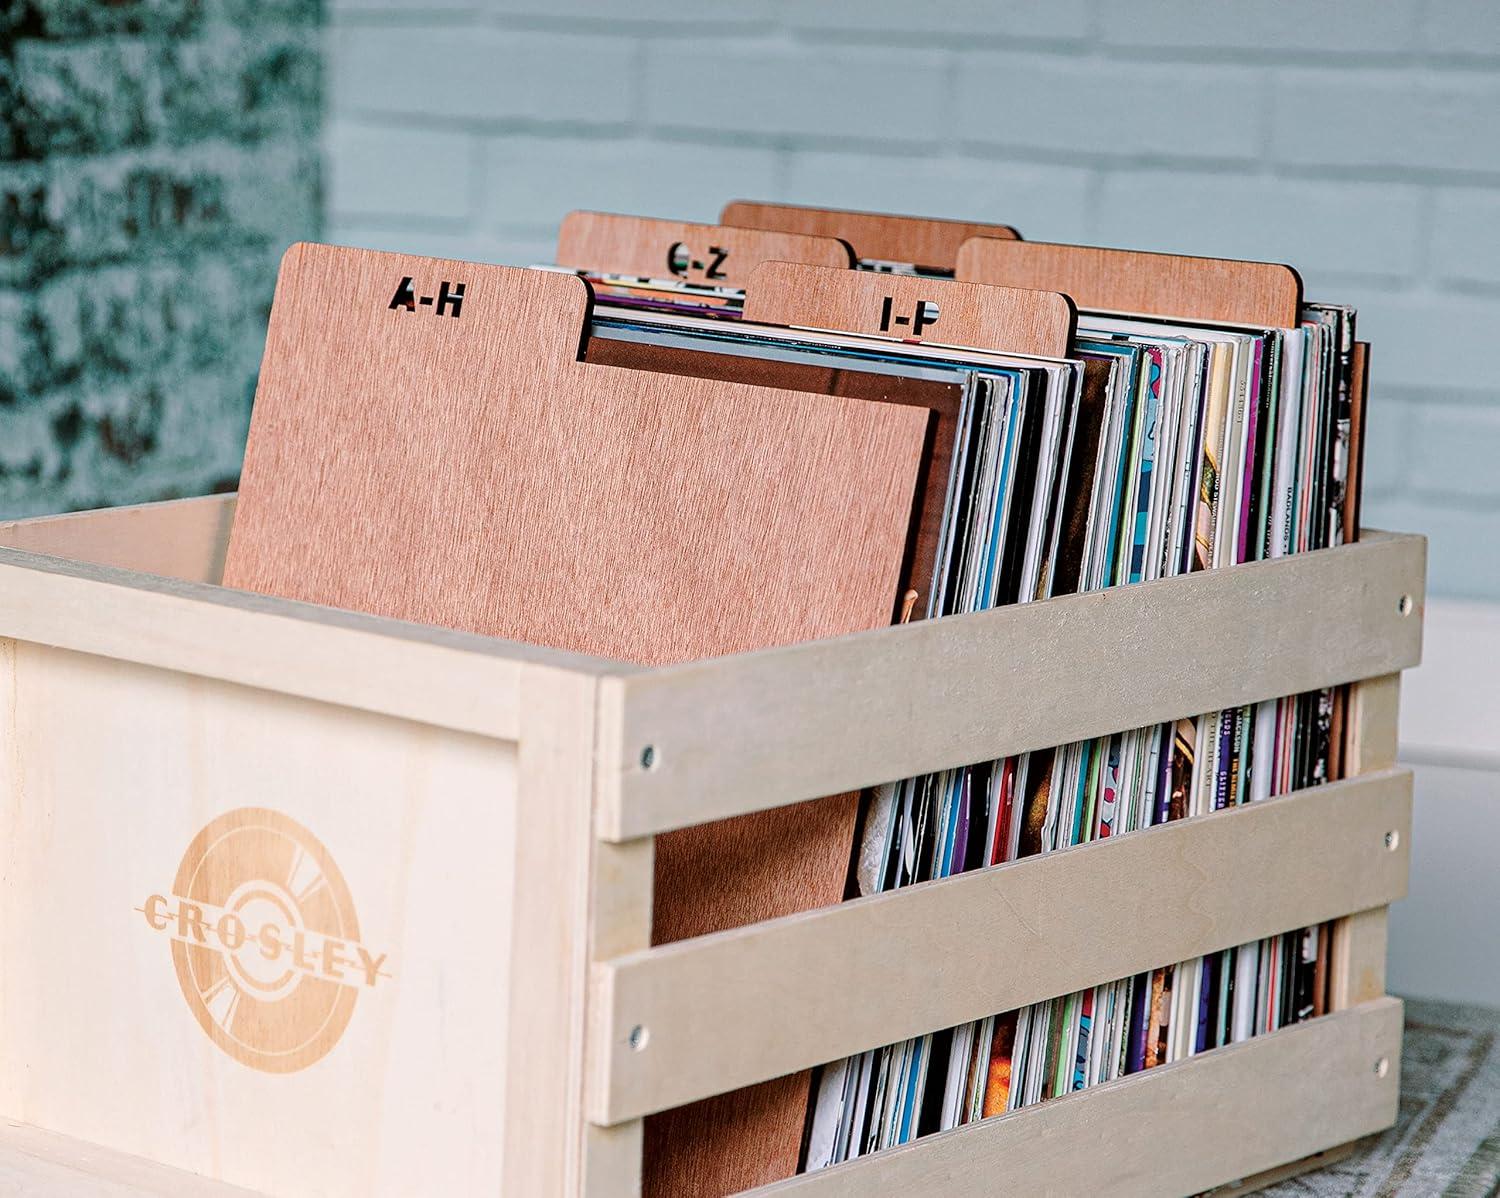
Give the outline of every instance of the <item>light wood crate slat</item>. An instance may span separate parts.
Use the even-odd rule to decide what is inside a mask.
[[[1411,774],[1389,770],[997,867],[625,956],[595,966],[593,1011],[602,1026],[593,1039],[591,1118],[608,1125],[907,1038],[1394,901],[1405,894],[1409,864]],[[1099,911],[1129,910],[1102,936]],[[645,1048],[632,1049],[631,1031],[643,1028]]]
[[[970,763],[1392,672],[1418,664],[1426,541],[1419,536],[1367,532],[1358,544],[1263,562],[607,679],[603,685],[604,717],[619,724],[605,734],[621,756],[604,764],[600,835],[627,839]]]
[[[255,1192],[35,1127],[7,1120],[0,1124],[0,1195],[44,1195],[48,1198],[260,1198]]]
[[[0,546],[62,558],[203,583],[219,582],[237,496],[226,494],[0,522]]]
[[[1115,1198],[1195,1194],[1233,1178],[1248,1176],[1383,1129],[1394,1121],[1398,1105],[1402,1004],[1395,998],[1382,999],[1025,1109],[829,1169],[751,1191],[757,1198],[796,1194],[814,1198],[863,1198],[871,1194],[943,1194],[948,1198],[987,1198],[999,1192],[1030,1195],[1108,1194]]]
[[[621,663],[328,608],[0,546],[0,636],[238,683],[502,739],[516,739],[519,726],[519,680],[528,665],[548,665],[593,675],[631,669]]]

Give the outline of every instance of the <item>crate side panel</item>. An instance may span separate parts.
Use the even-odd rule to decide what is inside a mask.
[[[875,1155],[753,1191],[757,1195],[801,1195],[807,1198],[860,1198],[871,1193],[942,1193],[950,1198],[990,1198],[1000,1177],[1007,1192],[1054,1196],[1097,1193],[1122,1198],[1191,1194],[1286,1163],[1391,1126],[1398,1110],[1402,1003],[1383,997],[1357,1007]]]
[[[502,1174],[508,996],[527,979],[510,975],[512,888],[517,842],[515,746],[251,689],[23,643],[12,650],[0,782],[6,832],[0,900],[0,1115],[236,1184],[289,1196],[497,1191]],[[223,914],[233,911],[247,934],[235,954],[222,951],[240,935]]]

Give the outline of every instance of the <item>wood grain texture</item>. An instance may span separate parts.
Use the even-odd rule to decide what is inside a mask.
[[[1391,672],[1420,661],[1425,538],[1367,531],[1358,544],[845,637],[603,680],[603,690],[618,689],[620,756],[600,772],[606,803],[601,834],[622,839],[850,789]],[[646,743],[657,751],[653,770],[641,770],[637,755]],[[1404,593],[1413,597],[1412,615],[1402,617],[1397,604]]]
[[[335,609],[11,549],[0,549],[0,633],[21,639],[409,719],[514,741],[522,717],[518,682],[524,665],[538,662],[591,675],[631,670],[623,663]]]
[[[278,285],[225,572],[227,585],[652,665],[822,637],[890,621],[931,414],[919,409],[604,367],[577,361],[589,294],[582,280],[564,275],[304,245],[289,252]],[[660,942],[768,918],[841,898],[855,816],[855,797],[845,795],[660,839],[656,856],[655,939]],[[796,1163],[806,1092],[748,1130],[772,1170]],[[387,309],[393,291],[408,276],[424,291],[460,279],[466,287],[462,319]]]
[[[1240,1198],[1301,1175],[1331,1166],[1352,1156],[1357,1146],[1357,1142],[1349,1142],[1323,1151],[1215,1188],[1206,1193],[1205,1198]]]
[[[971,237],[1019,238],[1015,228],[1005,225],[738,200],[726,204],[719,217],[723,224],[842,238],[851,245],[859,259],[905,263],[940,270],[953,270],[960,245]]]
[[[1334,1010],[1351,1006],[1385,993],[1388,941],[1388,912],[1383,906],[1358,913],[1336,923],[1333,934],[1331,997]],[[1400,674],[1392,674],[1363,681],[1350,689],[1347,771],[1351,777],[1391,768],[1397,758],[1399,722]],[[1420,608],[1415,608],[1407,619],[1420,619]]]
[[[1070,298],[1058,293],[862,271],[836,270],[783,262],[766,262],[755,269],[746,287],[744,320],[772,325],[827,329],[1047,357],[1066,357],[1072,344],[1077,315]],[[920,329],[914,314],[923,312]]]
[[[219,583],[236,497],[230,494],[105,509],[0,523],[0,546],[199,583]]]
[[[566,910],[565,878],[543,855],[547,816],[519,807],[515,745],[317,702],[36,644],[0,644],[0,794],[0,959],[0,1114],[120,1151],[284,1198],[396,1198],[419,1193],[493,1193],[532,1156],[559,1157],[558,1146],[523,1138],[538,1123],[513,1114],[505,1096],[520,1063],[507,1056],[526,1003],[547,1003],[559,944],[544,961],[512,955],[512,945],[528,946],[525,908],[514,905],[517,880],[550,871],[548,895]],[[386,959],[377,985],[360,985],[345,1029],[325,1056],[301,1070],[272,1073],[250,1066],[209,1037],[175,967],[173,932],[147,922],[148,897],[178,894],[178,870],[202,830],[231,811],[267,807],[302,826],[337,867],[357,916],[359,942]],[[526,1100],[545,1113],[568,1078],[566,1048],[539,1025],[530,1033],[550,1050]],[[286,998],[234,1027],[244,1037],[298,1021],[306,978]],[[565,802],[549,818],[570,819]]]
[[[594,839],[592,834],[597,688],[596,678],[542,666],[529,666],[522,672],[522,723],[515,754],[515,785],[525,824],[511,870],[512,912],[509,954],[520,978],[508,996],[504,1112],[506,1142],[529,1147],[504,1156],[503,1194],[583,1193],[583,1066],[587,1022],[588,941],[578,930],[590,926]]]
[[[0,1123],[0,1194],[20,1198],[43,1196],[47,1198],[261,1198],[253,1192],[28,1125],[7,1120]]]
[[[596,1012],[613,1014],[606,1059],[591,1061],[591,1118],[609,1123],[1097,985],[1404,898],[1409,870],[1411,772],[1394,769],[1041,856],[615,959],[595,968]],[[1101,939],[1097,912],[1127,893],[1132,916]],[[645,1051],[632,1051],[628,1034],[634,1026],[651,1029]],[[1317,869],[1306,866],[1307,845],[1320,845]],[[1384,842],[1388,831],[1400,837],[1393,850]],[[893,979],[924,979],[920,984],[891,984]]]
[[[679,278],[689,282],[741,288],[761,262],[776,260],[847,269],[855,264],[849,246],[833,237],[781,231],[690,223],[588,211],[573,211],[566,216],[561,225],[556,256],[557,264],[578,270],[660,279]]]
[[[924,610],[938,552],[947,505],[948,480],[957,439],[964,387],[952,382],[735,354],[593,335],[585,348],[585,359],[593,363],[879,402],[924,407],[933,413],[932,435],[918,482],[919,493],[906,568],[902,576],[900,590],[917,592],[916,610]],[[841,277],[857,277],[855,271],[830,271]]]
[[[1230,1178],[1247,1176],[1386,1128],[1395,1121],[1399,1098],[1399,1056],[1402,1004],[1395,998],[1385,998],[1130,1076],[756,1191],[759,1198],[793,1194],[810,1198],[864,1198],[872,1194],[942,1194],[950,1198],[991,1198],[1001,1178],[1006,1193],[1054,1196],[1107,1193],[1112,1198],[1158,1198],[1196,1194]],[[1389,1064],[1382,1076],[1373,1067],[1383,1057]],[[1163,1150],[1164,1135],[1177,1150]]]
[[[929,416],[924,410],[599,367],[577,361],[588,288],[567,275],[302,245],[290,251],[278,287],[224,576],[227,586],[648,664],[800,641],[887,622]],[[386,310],[391,291],[406,276],[472,279],[462,320]]]
[[[1303,284],[1294,268],[1280,264],[980,237],[966,241],[958,252],[956,277],[972,282],[1057,290],[1070,295],[1080,309],[1282,328],[1294,327],[1299,319]]]

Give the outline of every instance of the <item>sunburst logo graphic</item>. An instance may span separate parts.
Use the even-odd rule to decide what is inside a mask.
[[[266,1072],[283,1073],[302,1069],[322,1058],[335,1046],[349,1023],[359,994],[389,977],[386,955],[363,944],[353,900],[341,872],[320,842],[307,829],[278,811],[243,807],[221,815],[202,829],[185,852],[170,894],[152,894],[138,910],[152,930],[170,937],[172,957],[182,993],[200,1026],[218,1046],[241,1063]]]

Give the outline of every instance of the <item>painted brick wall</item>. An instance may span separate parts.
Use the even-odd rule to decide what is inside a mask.
[[[1318,4],[1187,0],[915,3],[905,0],[331,0],[330,234],[345,242],[513,262],[547,260],[560,213],[584,206],[709,220],[725,198],[743,196],[1012,221],[1029,237],[1290,260],[1303,270],[1311,296],[1355,302],[1375,350],[1368,521],[1430,533],[1435,592],[1500,598],[1500,369],[1500,6],[1479,0],[1325,0]]]
[[[0,516],[15,516],[200,493],[232,485],[237,475],[277,258],[288,243],[320,229],[321,0],[0,0]]]

